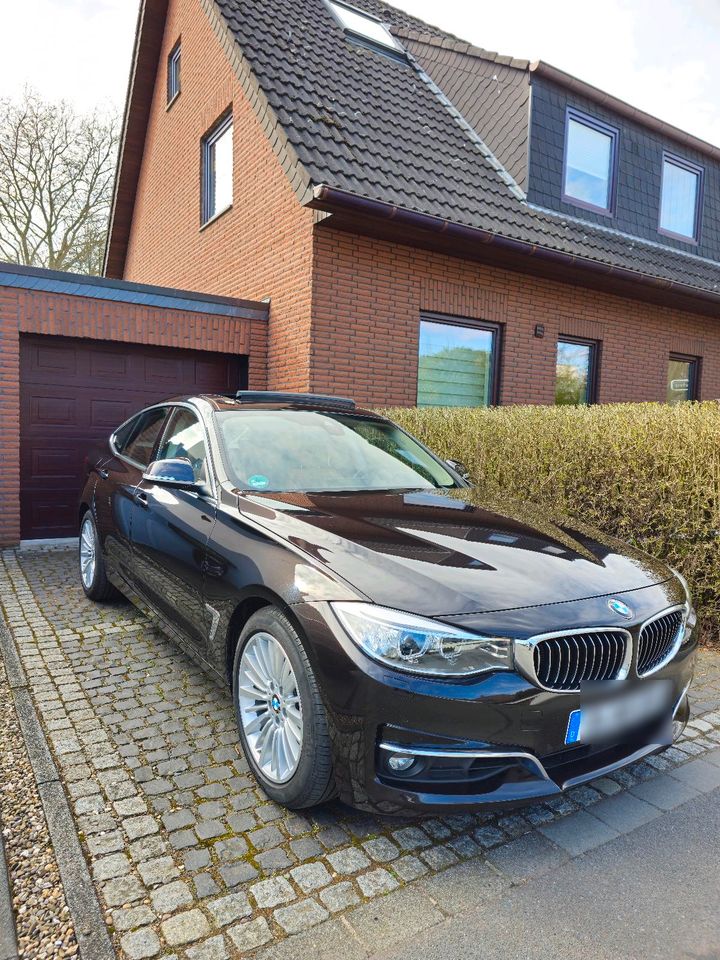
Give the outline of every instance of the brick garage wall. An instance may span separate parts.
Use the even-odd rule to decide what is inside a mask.
[[[316,228],[311,361],[311,389],[351,395],[366,405],[414,405],[416,398],[420,312],[425,310],[504,324],[500,379],[500,403],[554,403],[556,344],[559,335],[579,336],[602,341],[598,400],[605,402],[665,400],[668,354],[678,352],[702,357],[701,399],[720,398],[720,326],[712,318],[657,306],[466,261],[401,245],[341,232],[324,225]],[[543,340],[533,336],[538,322],[546,326]]]
[[[308,390],[309,372],[313,213],[301,207],[254,114],[200,0],[170,0],[156,86],[153,97],[124,276],[128,280],[195,289],[208,293],[257,300],[271,297],[269,331],[269,387]],[[202,137],[225,110],[232,106],[234,122],[234,206],[206,228],[200,229],[200,146]],[[166,60],[179,37],[182,43],[181,94],[168,110],[166,103]]]
[[[30,333],[125,342],[245,355],[250,354],[249,385],[253,388],[263,387],[266,358],[266,321],[102,300],[88,297],[41,292],[13,287],[0,287],[0,453],[0,546],[16,543],[20,539],[19,476],[20,442],[19,426],[20,407],[19,334]]]

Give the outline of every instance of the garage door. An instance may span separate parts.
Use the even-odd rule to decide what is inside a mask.
[[[246,386],[247,358],[220,354],[47,336],[25,336],[21,338],[20,361],[21,389],[21,534],[24,539],[67,537],[77,535],[77,504],[84,477],[84,459],[90,447],[107,437],[117,426],[143,406],[178,395],[199,392],[227,392]]]

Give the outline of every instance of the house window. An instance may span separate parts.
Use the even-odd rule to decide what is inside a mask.
[[[697,240],[699,236],[699,221],[701,204],[703,172],[702,168],[676,157],[664,154],[663,161],[659,231],[686,240]]]
[[[555,402],[560,405],[581,405],[595,402],[597,387],[598,345],[595,341],[564,337],[558,340],[556,366],[556,379]]]
[[[683,401],[698,399],[699,373],[699,358],[686,356],[677,354],[671,354],[669,359],[667,383],[667,403],[676,404]]]
[[[496,402],[499,343],[499,326],[490,324],[464,321],[427,315],[420,320],[417,406],[441,406],[484,407]]]
[[[167,101],[168,107],[180,93],[181,44],[179,40],[168,56],[167,67]]]
[[[233,205],[233,128],[232,113],[225,117],[207,134],[202,143],[202,222],[205,224]]]
[[[355,7],[329,0],[328,5],[340,24],[346,32],[356,38],[366,41],[372,45],[382,47],[404,55],[404,50],[399,42],[395,40],[384,23],[379,19]]]
[[[563,200],[603,213],[610,213],[613,206],[615,172],[618,132],[615,128],[569,108],[566,116],[565,159]]]

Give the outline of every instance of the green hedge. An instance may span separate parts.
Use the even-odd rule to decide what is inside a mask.
[[[515,406],[486,410],[457,408],[393,409],[384,411],[442,456],[465,461],[476,484],[492,498],[511,498],[540,506],[546,513],[572,516],[632,543],[679,569],[689,581],[702,620],[704,642],[717,643],[720,638],[720,403],[708,402],[677,405],[635,404],[565,407]]]

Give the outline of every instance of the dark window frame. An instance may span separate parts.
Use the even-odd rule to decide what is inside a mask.
[[[214,148],[219,139],[233,126],[233,109],[229,106],[202,137],[201,146],[201,230],[213,222],[233,206],[233,200],[219,211],[213,209],[215,203]]]
[[[419,362],[420,358],[419,345],[421,325],[423,321],[427,321],[446,325],[487,331],[493,333],[493,341],[490,368],[490,383],[488,407],[500,406],[501,370],[501,360],[503,345],[503,324],[479,319],[425,311],[421,311],[418,324],[418,344],[417,351],[418,373],[415,394],[417,403],[417,384],[419,380]]]
[[[702,166],[668,151],[663,151],[662,158],[660,192],[658,210],[658,234],[689,244],[698,245],[701,237],[701,226],[704,191],[705,170]],[[676,233],[661,226],[662,216],[663,194],[666,164],[670,164],[697,175],[697,188],[695,200],[694,219],[694,232],[693,236]]]
[[[180,95],[181,89],[181,39],[179,38],[168,55],[167,62],[167,110],[171,107]]]
[[[561,201],[598,214],[609,217],[614,217],[617,197],[618,164],[620,131],[619,129],[576,108],[568,105],[566,109],[565,121],[561,197]],[[569,129],[572,120],[611,137],[611,151],[609,180],[608,207],[600,207],[572,196],[566,193],[569,141]]]
[[[700,356],[679,353],[671,351],[668,356],[668,362],[672,360],[689,363],[690,372],[687,397],[686,402],[699,400],[702,359]]]
[[[588,372],[587,398],[586,405],[593,405],[598,403],[600,366],[601,341],[593,339],[578,337],[570,335],[559,334],[556,341],[555,355],[556,367],[556,386],[557,384],[557,366],[558,348],[560,343],[566,343],[586,346],[590,348],[590,364]]]

